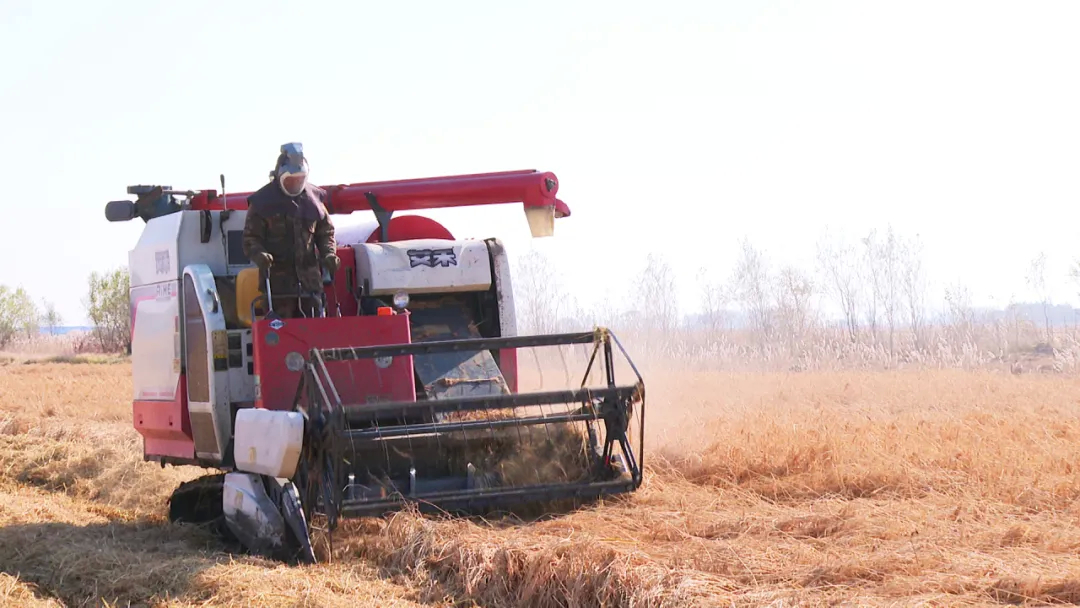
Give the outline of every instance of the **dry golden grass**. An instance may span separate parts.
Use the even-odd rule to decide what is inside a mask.
[[[178,482],[201,472],[141,463],[141,444],[131,427],[128,365],[22,364],[0,366],[0,598],[4,605],[158,605],[335,606],[339,605],[620,606],[809,605],[993,605],[1023,603],[1080,603],[1080,417],[1080,379],[1051,375],[1025,376],[957,371],[778,374],[647,371],[647,479],[634,496],[536,522],[446,520],[404,512],[392,517],[348,522],[335,537],[333,562],[296,569],[226,552],[213,538],[163,522],[164,500]]]
[[[0,572],[0,606],[19,606],[29,608],[59,608],[63,605],[53,599],[41,597],[33,586],[23,583],[18,578]]]

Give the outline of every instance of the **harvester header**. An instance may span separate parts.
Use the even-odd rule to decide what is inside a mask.
[[[608,329],[528,337],[518,334],[510,262],[499,238],[461,239],[433,219],[394,212],[507,203],[522,203],[533,237],[553,236],[554,219],[569,217],[554,173],[529,170],[326,186],[328,211],[338,216],[371,211],[374,222],[337,232],[335,252],[341,264],[324,272],[319,306],[281,319],[272,305],[297,294],[271,293],[270,280],[247,256],[243,241],[249,194],[212,190],[193,191],[142,185],[127,188],[138,200],[109,202],[105,213],[108,221],[145,220],[142,235],[129,254],[134,426],[143,438],[143,459],[167,465],[213,468],[222,472],[180,485],[169,501],[172,521],[219,522],[219,531],[240,541],[248,550],[290,561],[315,561],[310,535],[313,517],[325,518],[330,531],[341,517],[375,516],[411,503],[425,509],[470,511],[559,500],[590,500],[634,491],[642,482],[644,383],[622,346]],[[587,350],[580,383],[562,390],[521,391],[518,370],[519,350],[573,347]],[[626,359],[635,379],[616,382],[616,354]]]

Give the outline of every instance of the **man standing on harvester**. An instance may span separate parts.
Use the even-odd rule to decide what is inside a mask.
[[[273,310],[281,317],[287,318],[304,316],[317,307],[323,292],[323,280],[320,265],[333,277],[341,263],[336,253],[335,231],[325,204],[326,192],[308,183],[308,166],[301,143],[283,144],[275,168],[271,173],[271,181],[248,197],[248,209],[243,236],[243,249],[248,258],[260,268],[260,283],[265,291],[265,280],[269,276]]]

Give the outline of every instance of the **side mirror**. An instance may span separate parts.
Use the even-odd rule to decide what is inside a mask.
[[[115,222],[128,221],[136,217],[136,206],[134,202],[125,200],[111,201],[106,205],[105,212],[106,219],[111,222]]]

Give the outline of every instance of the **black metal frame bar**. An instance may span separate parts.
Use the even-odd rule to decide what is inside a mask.
[[[558,403],[582,403],[598,399],[608,399],[625,400],[633,399],[635,394],[639,389],[635,386],[617,386],[608,388],[586,388],[571,390],[524,393],[505,395],[489,395],[474,397],[462,397],[433,400],[425,400],[355,405],[344,405],[347,421],[353,422],[413,411],[442,413],[536,406]]]
[[[407,497],[397,497],[376,501],[366,501],[344,500],[339,512],[346,517],[370,516],[399,509],[408,502],[415,502],[420,512],[425,512],[509,505],[527,500],[544,502],[571,499],[590,499],[627,493],[636,489],[641,484],[633,481],[602,481],[589,484],[536,485],[502,490],[476,490],[465,492],[447,492],[427,494],[422,501],[413,501]]]
[[[344,437],[352,441],[399,437],[417,434],[437,433],[443,431],[465,431],[479,429],[496,429],[568,422],[579,422],[596,420],[597,416],[591,413],[549,416],[534,416],[521,418],[497,420],[484,420],[442,423],[412,424],[408,426],[359,430],[344,430]]]
[[[450,352],[527,348],[584,344],[593,344],[598,341],[605,341],[610,334],[609,330],[599,330],[595,332],[584,332],[507,337],[445,340],[394,345],[316,349],[311,349],[311,356],[317,356],[324,362]]]
[[[297,393],[297,408],[306,416],[308,428],[302,457],[307,461],[314,479],[308,479],[303,508],[311,512],[319,501],[332,531],[339,517],[383,513],[411,502],[428,509],[440,509],[499,505],[527,500],[587,499],[633,491],[641,485],[643,474],[644,422],[644,383],[635,365],[610,330],[598,327],[595,331],[546,335],[452,340],[360,347],[311,349]],[[609,463],[617,446],[620,450],[631,479],[480,489],[427,492],[416,496],[395,494],[374,500],[344,498],[345,478],[340,466],[353,442],[377,442],[387,449],[381,440],[451,431],[504,428],[581,421],[604,424],[605,433],[602,460]],[[332,362],[436,353],[571,345],[593,343],[594,347],[580,388],[570,390],[373,404],[343,404],[325,364]],[[349,428],[350,423],[377,421],[380,417],[419,412],[434,414],[575,403],[583,404],[576,413],[492,420],[383,425],[358,430]],[[613,341],[637,376],[635,385],[617,387],[614,374]],[[601,351],[607,387],[590,389],[584,386]],[[637,417],[638,450],[635,454],[628,434],[636,401],[642,402]]]

